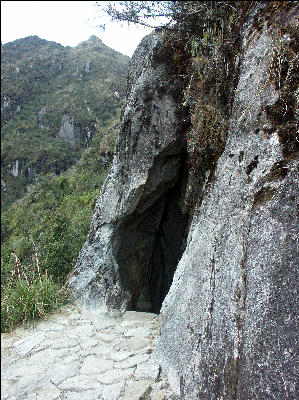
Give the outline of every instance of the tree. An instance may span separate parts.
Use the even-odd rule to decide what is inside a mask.
[[[171,10],[171,5],[172,1],[121,1],[113,2],[96,2],[99,9],[110,16],[112,20],[121,21],[137,24],[148,27],[153,28],[163,27],[171,24],[172,13]]]
[[[217,24],[233,12],[237,11],[234,5],[239,2],[229,1],[139,1],[121,1],[117,2],[110,2],[104,5],[100,2],[96,3],[99,8],[107,14],[114,20],[137,24],[152,28],[162,28],[179,31],[192,34],[197,33],[212,24]]]

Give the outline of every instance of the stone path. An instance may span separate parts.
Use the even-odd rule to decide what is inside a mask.
[[[16,400],[92,400],[96,399],[109,400],[135,400],[139,399],[152,400],[176,399],[160,369],[150,358],[159,336],[159,317],[155,314],[136,312],[128,312],[122,317],[116,318],[100,315],[96,311],[84,310],[72,305],[68,305],[48,319],[40,322],[28,328],[18,328],[14,333],[1,334],[1,376],[1,399]]]

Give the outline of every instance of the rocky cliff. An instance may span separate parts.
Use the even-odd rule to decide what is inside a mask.
[[[214,113],[219,131],[224,131],[217,113],[221,107],[226,110],[227,130],[215,137],[223,143],[213,148],[210,137],[216,129],[213,123],[207,125],[207,118],[200,118],[199,103],[190,109],[186,97],[192,84],[177,64],[177,54],[169,44],[168,33],[157,32],[143,40],[133,56],[129,72],[126,107],[123,111],[118,145],[112,168],[98,199],[90,231],[69,284],[74,298],[103,312],[119,313],[127,309],[160,312],[162,326],[160,342],[154,355],[167,373],[173,389],[183,399],[295,399],[296,305],[296,242],[298,235],[296,200],[298,189],[298,142],[296,138],[297,107],[298,57],[298,7],[290,2],[260,2],[246,9],[240,28],[240,39],[232,61],[233,73],[228,64],[226,80],[234,81],[227,94],[227,108],[219,101]],[[201,145],[203,136],[206,142],[200,157],[194,159],[194,147]]]
[[[169,73],[167,61],[164,57],[163,39],[157,33],[144,39],[132,58],[129,76],[127,104],[123,112],[118,145],[111,172],[98,199],[90,233],[80,255],[74,275],[70,280],[75,296],[79,296],[88,304],[93,304],[109,310],[137,309],[159,311],[162,301],[170,286],[174,270],[182,251],[181,246],[187,220],[180,207],[181,187],[186,150],[185,133],[190,124],[190,120],[184,107],[182,95],[183,84],[177,76]]]
[[[36,36],[30,36],[1,46],[1,137],[2,141],[1,156],[1,176],[6,189],[1,192],[2,200],[1,207],[6,208],[17,199],[23,196],[38,177],[50,173],[60,174],[78,161],[85,149],[90,147],[95,137],[113,121],[118,123],[119,113],[125,93],[126,75],[129,58],[104,45],[102,41],[94,36],[72,48],[42,39]]]

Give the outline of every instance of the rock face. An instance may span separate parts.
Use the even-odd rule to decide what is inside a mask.
[[[286,32],[295,26],[296,8],[289,8],[279,21],[281,30],[260,22],[258,15],[267,5],[263,4],[249,15],[241,30],[240,73],[234,96],[226,147],[218,160],[212,179],[204,188],[204,195],[190,218],[182,212],[187,171],[184,132],[189,125],[187,113],[182,107],[182,83],[169,72],[166,59],[159,56],[164,45],[162,37],[156,33],[144,39],[133,57],[128,82],[127,106],[123,114],[118,146],[112,169],[99,197],[88,238],[81,252],[74,274],[69,282],[74,297],[102,311],[123,311],[128,308],[159,312],[161,304],[161,338],[154,355],[166,372],[173,390],[183,399],[295,399],[296,299],[296,241],[299,233],[295,200],[298,192],[298,154],[293,136],[295,124],[295,106],[283,107],[283,85],[287,86],[288,72],[276,87],[269,77],[273,70],[277,36],[282,33],[281,42],[291,40]]]
[[[1,100],[1,123],[2,125],[2,121],[6,121],[10,119],[14,114],[20,110],[20,100],[18,99],[14,101],[13,101],[7,96],[3,96],[3,97]]]
[[[88,147],[90,146],[95,132],[95,128],[93,124],[87,125],[82,129],[74,124],[74,118],[64,114],[61,121],[61,125],[57,134],[58,137],[65,141],[70,143],[73,146],[78,143],[83,146]],[[42,127],[47,128],[46,125]]]
[[[119,141],[111,172],[104,185],[97,203],[89,236],[82,250],[73,275],[69,282],[75,298],[79,298],[87,305],[94,305],[103,310],[122,311],[126,308],[158,312],[171,283],[175,267],[182,251],[182,245],[187,219],[179,205],[185,160],[185,131],[189,124],[189,119],[182,104],[182,84],[179,78],[169,72],[167,62],[163,56],[163,39],[156,33],[143,40],[132,59],[129,73],[127,95],[127,104],[122,116]]]
[[[246,399],[295,398],[295,374],[296,266],[296,238],[299,234],[295,200],[298,189],[297,161],[291,156],[285,157],[279,130],[268,118],[267,111],[279,101],[279,92],[271,85],[267,85],[268,73],[273,50],[271,33],[266,28],[258,35],[249,22],[243,33],[242,47],[244,52],[226,147],[218,162],[214,178],[194,216],[188,237],[186,250],[176,270],[173,283],[162,307],[162,337],[156,353],[162,364],[168,371],[177,392],[185,399]]]
[[[64,115],[62,119],[61,126],[58,133],[58,137],[59,137],[69,142],[73,145],[75,145],[75,133],[73,121],[73,118],[71,118],[67,115]]]

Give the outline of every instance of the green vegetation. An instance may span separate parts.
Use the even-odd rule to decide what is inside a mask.
[[[299,73],[299,59],[298,55],[299,47],[298,43],[299,37],[297,26],[293,27],[287,31],[277,28],[278,23],[275,20],[273,26],[277,29],[277,33],[273,41],[273,48],[270,62],[268,83],[272,82],[278,91],[279,97],[275,103],[266,107],[266,113],[271,122],[273,127],[277,130],[283,150],[283,154],[287,159],[291,159],[297,157],[298,149],[298,124],[294,123],[298,109],[298,105],[299,91],[298,87]]]
[[[109,49],[95,36],[74,48],[66,47],[34,37],[29,37],[2,46],[2,144],[1,177],[4,183],[4,189],[1,193],[2,200],[1,231],[1,263],[2,315],[1,331],[7,331],[18,325],[43,316],[63,303],[66,297],[64,284],[75,263],[88,232],[95,202],[111,164],[117,135],[120,110],[124,96],[126,72],[129,58]],[[65,122],[67,134],[59,135],[59,131]]]
[[[156,26],[161,27],[166,39],[165,51],[168,61],[172,59],[176,73],[181,76],[185,75],[186,88],[184,105],[190,108],[192,127],[187,135],[188,153],[191,159],[191,163],[197,169],[199,165],[203,163],[209,167],[222,152],[225,144],[228,126],[228,121],[232,104],[230,104],[231,94],[235,87],[236,79],[238,75],[238,61],[236,57],[239,51],[239,28],[251,2],[217,1],[190,1],[186,2],[176,1],[158,1],[154,2],[140,1],[126,1],[119,4],[110,2],[102,7],[112,19],[149,26]]]
[[[27,192],[27,186],[36,180],[37,176],[52,173],[57,175],[66,170],[80,158],[85,148],[90,147],[95,134],[112,119],[116,117],[123,102],[129,57],[122,55],[106,46],[95,36],[73,48],[64,47],[59,44],[41,39],[36,36],[31,36],[1,46],[1,107],[1,143],[1,177],[6,189],[1,192],[1,206],[3,210]]]
[[[52,310],[63,304],[66,298],[66,292],[59,288],[59,286],[53,281],[51,277],[48,278],[47,269],[42,275],[39,268],[39,263],[36,251],[35,254],[35,263],[31,266],[29,275],[16,255],[12,254],[15,259],[15,265],[12,271],[11,277],[7,285],[3,291],[1,301],[1,331],[8,331],[17,325],[27,323],[38,318],[46,316]]]
[[[48,290],[58,291],[64,284],[68,275],[73,268],[81,248],[86,238],[90,224],[94,206],[101,187],[110,167],[118,125],[112,119],[109,124],[97,133],[91,147],[85,150],[79,162],[58,177],[54,173],[39,177],[29,193],[2,213],[1,236],[2,251],[1,256],[1,271],[3,294],[3,312],[5,312],[3,329],[10,329],[13,325],[29,319],[34,314],[35,318],[44,314],[35,312],[35,302],[39,295],[50,297],[52,292],[43,293],[47,281]],[[29,286],[23,275],[10,285],[11,278],[16,268],[16,256],[28,278]],[[19,316],[11,315],[18,306],[18,298],[21,294],[27,296],[23,303],[28,305],[18,312]],[[34,245],[38,254],[40,272],[43,286],[39,286],[40,278],[36,276],[35,269],[37,255],[32,250]],[[26,310],[27,315],[23,317]]]

